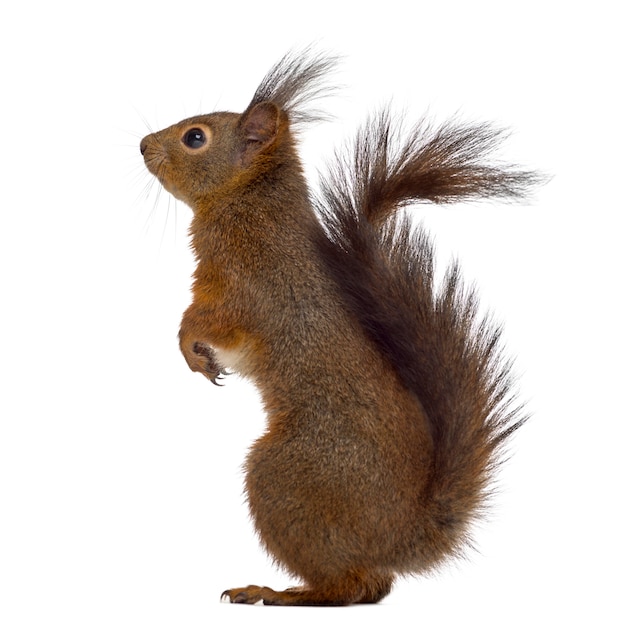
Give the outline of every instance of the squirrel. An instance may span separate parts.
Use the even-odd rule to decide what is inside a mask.
[[[398,576],[424,573],[461,554],[470,543],[470,526],[483,510],[508,437],[528,419],[515,393],[510,361],[502,353],[500,328],[480,313],[474,289],[466,287],[456,262],[437,280],[431,238],[400,209],[412,203],[448,203],[479,199],[523,200],[540,180],[538,173],[496,163],[490,158],[506,134],[488,123],[469,124],[453,119],[439,126],[425,119],[406,134],[388,108],[368,118],[351,144],[320,177],[317,191],[310,190],[297,149],[297,128],[324,116],[308,105],[331,90],[326,81],[339,58],[308,50],[286,54],[266,75],[243,113],[219,112],[192,117],[143,138],[139,146],[147,168],[173,196],[187,204],[193,212],[190,234],[196,261],[191,303],[183,315],[179,333],[180,349],[190,369],[219,385],[222,374],[232,370],[253,381],[260,393],[268,422],[265,433],[252,445],[245,463],[245,491],[252,520],[265,550],[303,585],[282,591],[256,585],[225,590],[222,601],[279,605],[342,605],[378,602],[387,595]]]

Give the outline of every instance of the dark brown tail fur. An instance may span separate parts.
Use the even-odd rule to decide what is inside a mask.
[[[322,183],[322,195],[315,200],[328,236],[318,242],[334,280],[339,284],[348,305],[368,334],[397,371],[404,385],[418,397],[427,413],[435,445],[435,463],[427,489],[430,516],[428,532],[440,551],[451,554],[467,539],[468,524],[484,505],[492,471],[500,458],[502,444],[526,419],[512,397],[510,368],[500,351],[500,330],[486,318],[480,320],[475,292],[464,288],[457,263],[448,270],[440,287],[435,284],[434,251],[427,234],[420,228],[413,229],[409,218],[395,214],[401,206],[422,201],[441,203],[493,198],[504,200],[522,199],[539,178],[537,174],[491,164],[485,161],[504,135],[488,125],[469,126],[451,123],[435,128],[425,121],[420,123],[401,145],[396,141],[399,134],[393,127],[387,111],[365,125],[355,140],[352,163],[341,157]]]

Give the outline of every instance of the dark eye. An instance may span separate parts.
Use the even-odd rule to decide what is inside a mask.
[[[192,128],[186,132],[183,136],[182,141],[186,146],[192,149],[197,149],[203,147],[207,141],[207,138],[205,132],[199,128]]]

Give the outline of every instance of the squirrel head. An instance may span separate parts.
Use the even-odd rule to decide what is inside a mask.
[[[172,195],[186,203],[196,212],[200,206],[220,192],[233,192],[236,186],[248,184],[252,178],[261,174],[274,163],[280,147],[290,146],[288,115],[273,102],[259,102],[241,114],[221,112],[189,118],[162,130],[148,135],[141,140],[140,149],[148,169]]]

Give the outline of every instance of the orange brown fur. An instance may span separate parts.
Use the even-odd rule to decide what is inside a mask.
[[[188,204],[195,213],[190,232],[197,261],[191,305],[184,314],[179,335],[181,350],[191,369],[216,382],[223,368],[231,367],[254,382],[262,395],[268,422],[266,433],[253,446],[245,464],[247,501],[260,538],[275,560],[303,582],[303,586],[282,592],[255,586],[232,589],[223,594],[233,602],[300,605],[336,605],[377,602],[390,592],[395,576],[428,571],[463,550],[470,524],[481,509],[504,440],[524,421],[512,402],[510,372],[499,351],[499,330],[477,319],[476,299],[462,287],[457,268],[451,269],[440,289],[434,285],[433,251],[424,233],[396,217],[399,207],[418,201],[447,202],[477,198],[519,199],[538,178],[534,174],[487,164],[486,158],[502,136],[490,127],[451,124],[435,129],[423,124],[402,139],[387,113],[377,116],[359,133],[352,160],[342,156],[322,183],[322,195],[311,196],[297,154],[293,126],[319,116],[305,111],[306,102],[322,94],[322,81],[334,62],[333,58],[288,55],[268,74],[244,113],[218,113],[190,118],[143,139],[140,146],[148,168],[170,192]]]

